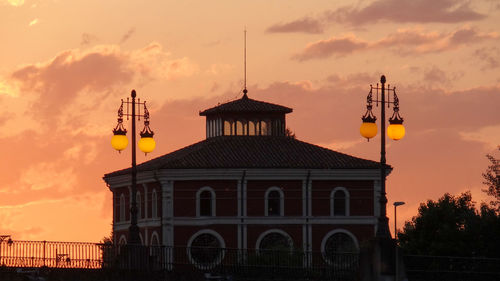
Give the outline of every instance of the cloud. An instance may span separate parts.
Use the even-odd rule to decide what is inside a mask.
[[[303,61],[313,59],[317,59],[329,57],[333,55],[342,56],[361,50],[365,49],[369,46],[368,42],[358,39],[353,35],[347,35],[342,37],[333,37],[329,39],[317,41],[309,44],[299,53],[292,56],[291,58],[299,61]]]
[[[323,33],[324,28],[320,21],[313,19],[309,17],[304,17],[306,18],[299,19],[291,22],[274,24],[266,29],[266,32],[271,33],[290,33],[294,32],[307,33],[314,34]]]
[[[132,28],[128,30],[122,37],[120,41],[120,44],[122,44],[126,42],[135,32],[135,28]]]
[[[300,52],[292,56],[292,59],[300,61],[325,58],[335,55],[339,57],[347,55],[355,52],[378,49],[388,49],[402,56],[418,54],[442,52],[459,48],[465,45],[475,44],[487,40],[497,39],[499,37],[497,33],[493,32],[487,33],[481,32],[475,28],[465,26],[451,32],[445,33],[441,33],[433,31],[428,32],[420,28],[399,29],[396,33],[391,33],[381,39],[373,41],[369,41],[358,38],[352,34],[339,37],[335,37],[310,43]]]
[[[363,25],[385,21],[387,22],[406,23],[455,23],[481,20],[486,16],[473,10],[470,6],[470,1],[464,0],[442,0],[438,1],[432,0],[377,0],[361,8],[350,6],[346,6],[325,13],[327,20],[335,22],[346,23],[354,25]]]
[[[29,26],[33,26],[37,24],[39,22],[38,18],[36,18],[32,20],[29,24]]]
[[[83,33],[81,37],[81,40],[80,45],[85,46],[85,45],[89,45],[94,42],[98,40],[97,36],[93,35],[89,33]]]
[[[0,4],[9,5],[16,7],[20,7],[20,6],[24,5],[25,0],[1,0],[0,3]]]
[[[500,65],[500,49],[496,47],[484,47],[476,50],[474,52],[473,56],[479,60],[479,62],[483,64],[483,66],[480,70],[489,70],[498,68]]]
[[[60,53],[50,60],[46,62],[26,65],[16,70],[10,75],[10,79],[19,85],[20,91],[23,92],[24,98],[28,95],[34,95],[34,100],[29,112],[49,122],[54,126],[62,122],[58,118],[59,114],[70,108],[78,101],[86,102],[86,107],[81,109],[94,110],[102,103],[101,99],[111,95],[117,88],[121,88],[137,79],[145,79],[149,80],[164,79],[170,80],[190,76],[196,72],[198,67],[188,58],[171,58],[171,54],[163,50],[162,46],[157,43],[152,43],[143,48],[131,51],[123,51],[117,46],[113,45],[97,46],[89,50],[83,51],[76,49],[68,50]],[[75,111],[67,113],[74,116]]]

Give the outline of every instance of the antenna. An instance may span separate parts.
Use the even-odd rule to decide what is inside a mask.
[[[245,25],[244,34],[244,88],[243,93],[245,98],[248,91],[247,90],[246,83],[247,79],[246,70],[246,34],[247,32],[246,27]]]

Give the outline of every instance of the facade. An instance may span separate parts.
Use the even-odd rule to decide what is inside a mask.
[[[333,254],[341,252],[357,252],[362,241],[374,237],[379,213],[380,173],[380,163],[351,156],[301,141],[286,134],[286,114],[293,112],[290,108],[249,98],[245,90],[242,98],[203,111],[199,114],[206,117],[206,139],[181,149],[137,165],[137,181],[138,223],[142,243],[146,245],[162,245],[171,247],[247,249],[259,251],[271,249],[295,249]],[[119,243],[126,243],[130,221],[130,168],[106,174],[104,179],[113,195],[113,221],[114,239]]]

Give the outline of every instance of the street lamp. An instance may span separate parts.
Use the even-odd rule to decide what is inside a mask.
[[[387,201],[386,192],[386,160],[385,137],[385,104],[389,108],[392,103],[393,107],[393,113],[389,121],[390,124],[387,132],[389,137],[394,140],[400,140],[405,134],[405,130],[403,124],[403,119],[399,114],[399,100],[395,91],[395,87],[385,86],[386,79],[383,74],[380,81],[381,85],[377,83],[376,87],[370,86],[370,91],[367,97],[367,110],[362,119],[363,122],[360,128],[360,132],[362,136],[368,139],[375,137],[377,133],[376,117],[372,114],[372,104],[375,100],[377,107],[379,102],[381,105],[381,152],[380,169],[381,191],[379,202],[380,204],[380,215],[378,219],[377,226],[376,237],[390,239],[391,237],[389,229],[386,208]],[[376,90],[376,97],[373,101],[373,90]],[[379,90],[381,94],[381,100],[378,100]],[[390,93],[393,92],[393,99],[391,102]],[[386,90],[389,98],[386,101]]]
[[[397,207],[405,204],[405,202],[399,201],[393,203],[394,207],[394,228],[396,245],[395,246],[395,281],[397,281],[398,280],[399,272],[398,251],[398,242],[397,221]]]
[[[131,215],[131,221],[129,229],[129,244],[140,244],[139,229],[137,225],[137,218],[138,214],[136,198],[137,190],[137,178],[136,155],[136,116],[139,121],[142,115],[144,119],[144,128],[140,133],[141,138],[138,143],[140,150],[146,154],[153,151],[156,145],[156,144],[153,138],[154,133],[149,126],[149,112],[146,106],[146,102],[140,102],[140,98],[136,103],[136,91],[132,89],[131,96],[132,98],[130,102],[128,97],[126,101],[121,100],[121,105],[118,110],[118,123],[113,130],[113,136],[111,140],[111,144],[113,148],[120,152],[128,146],[128,140],[126,136],[127,131],[123,124],[123,116],[125,116],[132,119],[132,167],[131,171],[132,183],[131,193],[132,198],[130,211]],[[127,111],[125,114],[123,107],[125,103],[127,106]],[[143,105],[143,113],[141,116],[140,109]],[[129,105],[131,105],[131,113],[129,113]],[[137,114],[136,111],[136,105],[137,107]]]

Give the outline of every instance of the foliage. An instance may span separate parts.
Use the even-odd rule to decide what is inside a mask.
[[[496,207],[497,212],[500,212],[500,159],[496,159],[491,155],[489,154],[485,156],[490,160],[491,164],[488,167],[485,173],[482,174],[484,180],[483,183],[489,188],[482,190],[489,195],[494,197],[496,199],[490,202],[493,207]],[[500,146],[498,146],[498,150],[500,151]]]
[[[466,192],[458,196],[454,196],[447,193],[436,201],[430,200],[420,205],[418,215],[405,223],[403,232],[398,235],[401,246],[406,254],[445,256],[475,256],[500,257],[500,217],[496,211],[483,203],[479,211],[475,209],[475,204],[472,200],[470,192]]]
[[[290,129],[287,127],[285,131],[285,136],[293,139],[296,139],[296,136],[294,132]]]

